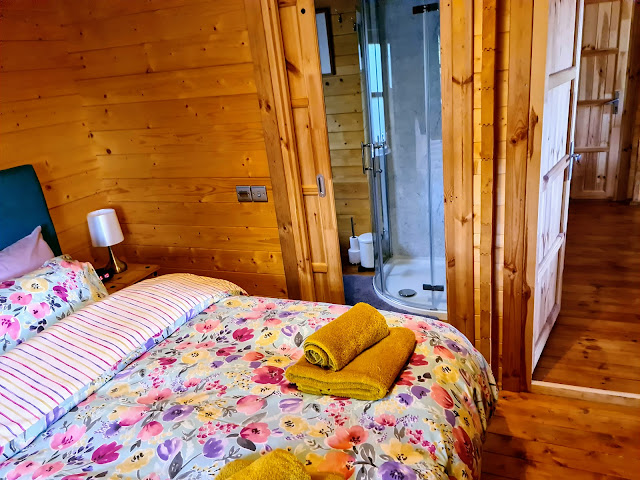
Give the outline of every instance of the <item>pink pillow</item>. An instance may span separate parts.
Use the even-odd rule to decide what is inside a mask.
[[[37,226],[32,233],[0,251],[0,281],[14,279],[39,268],[47,261],[53,258],[54,254],[41,235],[41,226]]]

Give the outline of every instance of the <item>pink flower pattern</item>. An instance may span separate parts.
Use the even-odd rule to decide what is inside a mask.
[[[17,345],[26,341],[46,328],[96,300],[107,296],[107,292],[91,264],[74,261],[67,254],[50,260],[41,268],[14,280],[0,282],[0,305],[10,306],[11,316],[5,311],[0,317],[0,354],[7,352]]]
[[[85,434],[86,428],[84,425],[82,426],[73,425],[68,428],[66,432],[55,434],[52,438],[50,445],[52,449],[57,450],[61,450],[69,448],[73,445]]]
[[[438,321],[391,313],[387,318],[390,326],[410,325],[418,337],[430,340],[420,344],[394,387],[383,401],[371,403],[348,399],[303,395],[284,378],[285,369],[303,354],[300,341],[348,307],[287,300],[235,297],[227,305],[224,299],[186,323],[177,332],[140,357],[74,409],[50,425],[49,430],[15,456],[0,463],[0,478],[11,480],[48,478],[79,480],[104,472],[104,478],[169,479],[167,472],[199,468],[203,479],[212,480],[216,473],[206,475],[205,469],[226,463],[229,459],[263,454],[275,448],[294,446],[295,453],[311,472],[334,472],[346,479],[373,478],[415,480],[425,475],[460,480],[479,478],[479,445],[498,396],[492,375],[484,359],[453,327]],[[455,384],[437,384],[437,371],[443,364],[459,374],[447,377]],[[266,332],[272,332],[275,340],[266,346],[255,343]],[[204,357],[204,361],[184,363],[183,359],[193,354]],[[12,328],[12,322],[0,319],[0,330]],[[119,470],[137,462],[135,471],[129,473]],[[403,450],[392,456],[387,451],[397,447],[399,441]],[[35,297],[24,307],[43,302]],[[407,454],[413,463],[401,463]],[[439,428],[432,428],[431,419]]]

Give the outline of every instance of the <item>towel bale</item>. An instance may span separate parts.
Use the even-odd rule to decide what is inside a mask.
[[[345,313],[341,315],[308,337],[304,343],[305,358],[311,364],[337,371],[343,368],[359,354],[389,335],[389,330],[384,316],[373,307],[364,303],[358,303]]]
[[[371,401],[384,398],[412,354],[416,343],[414,332],[406,328],[390,328],[388,336],[356,357],[340,371],[325,370],[308,362],[306,357],[302,357],[298,362],[287,369],[285,376],[290,382],[296,384],[298,389],[303,392],[318,395],[331,395]]]
[[[254,461],[243,459],[235,460],[224,466],[217,475],[215,480],[262,480],[266,479],[271,480],[339,480],[343,479],[342,475],[330,473],[311,474],[307,472],[304,466],[291,452],[281,449],[277,449],[268,453]]]

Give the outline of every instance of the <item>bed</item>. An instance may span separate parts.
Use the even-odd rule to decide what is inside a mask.
[[[486,360],[456,328],[434,319],[384,312],[389,326],[405,326],[414,331],[418,344],[412,357],[386,398],[375,402],[302,394],[284,378],[285,369],[303,355],[303,339],[350,307],[340,305],[250,296],[231,282],[175,273],[149,280],[88,305],[0,356],[0,426],[9,424],[14,436],[0,430],[0,477],[8,480],[58,478],[69,480],[104,478],[135,478],[148,480],[213,478],[224,464],[239,458],[253,458],[277,448],[290,449],[311,473],[336,472],[353,479],[463,479],[480,477],[482,440],[498,397],[495,382]],[[56,356],[64,356],[66,369],[76,368],[88,378],[66,384],[46,367],[62,360]],[[4,391],[11,381],[7,373],[22,376],[31,369],[32,383]],[[20,402],[24,408],[22,430],[9,423]],[[61,350],[62,335],[77,335],[78,345]],[[124,337],[117,352],[108,344],[109,334]],[[39,352],[33,364],[24,360],[29,349]],[[93,335],[92,348],[79,348],[90,343],[82,335]],[[53,401],[42,396],[53,391],[60,396]],[[23,365],[8,367],[17,358]],[[41,394],[26,391],[36,387]],[[0,309],[4,293],[0,287]]]

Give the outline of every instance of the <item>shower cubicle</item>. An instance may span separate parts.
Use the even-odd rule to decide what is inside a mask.
[[[374,288],[378,295],[392,305],[411,312],[446,317],[446,280],[444,230],[443,159],[442,150],[440,61],[440,25],[438,3],[401,0],[361,0],[357,16],[365,126],[365,142],[362,146],[363,174],[368,175],[371,199],[375,265]]]

